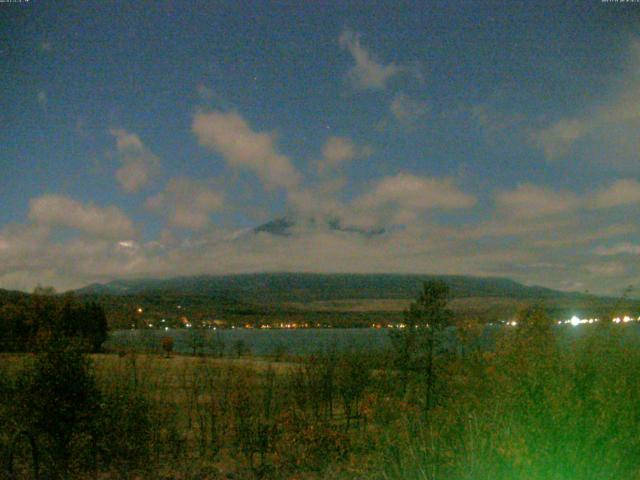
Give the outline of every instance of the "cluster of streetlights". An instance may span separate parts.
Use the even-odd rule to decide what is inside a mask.
[[[578,326],[584,324],[594,324],[600,322],[600,318],[580,318],[575,315],[571,318],[566,320],[561,320],[557,321],[557,325],[567,325]],[[622,317],[616,317],[612,319],[612,323],[619,324],[624,324],[634,322],[640,322],[640,317],[636,318],[626,315]],[[518,325],[518,321],[513,320],[499,322],[503,325],[514,327]],[[491,322],[490,325],[494,325]]]
[[[557,324],[569,324],[573,326],[577,326],[583,324],[591,324],[596,323],[601,320],[597,318],[588,318],[582,319],[574,315],[571,319],[563,321],[558,321]],[[621,317],[616,317],[612,319],[612,323],[619,324],[624,324],[634,322],[640,322],[640,317],[634,318],[630,316],[626,315]]]

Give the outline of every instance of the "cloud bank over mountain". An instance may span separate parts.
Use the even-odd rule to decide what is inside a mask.
[[[348,5],[337,15],[318,13],[321,27],[298,23],[289,11],[269,16],[261,5],[254,22],[232,12],[228,16],[187,6],[173,41],[157,41],[165,31],[175,31],[167,16],[132,6],[151,28],[130,30],[109,20],[104,6],[72,16],[43,5],[37,15],[79,27],[74,49],[62,40],[64,28],[43,39],[19,37],[25,56],[10,52],[3,84],[9,85],[3,110],[12,120],[2,132],[4,178],[0,190],[0,288],[31,289],[39,283],[65,289],[113,279],[263,271],[440,273],[502,276],[555,288],[617,294],[639,279],[640,137],[639,40],[631,32],[594,30],[601,16],[589,11],[579,21],[555,7],[544,7],[545,27],[529,22],[529,14],[515,6],[508,12],[489,11],[483,6],[463,5],[451,12],[436,4],[427,20],[420,8],[395,14],[382,7],[366,23],[358,9]],[[467,18],[479,18],[478,29],[468,29]],[[129,38],[113,44],[93,38]],[[498,39],[494,22],[506,22]]]

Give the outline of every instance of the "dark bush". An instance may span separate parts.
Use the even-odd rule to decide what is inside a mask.
[[[174,341],[172,337],[166,336],[161,339],[161,343],[166,356],[169,357],[173,350],[174,346]]]
[[[50,455],[52,475],[62,477],[68,474],[69,461],[73,455],[72,441],[75,435],[85,435],[94,436],[99,396],[90,362],[83,354],[77,344],[64,338],[52,340],[38,355],[33,363],[25,368],[18,378],[16,397],[16,405],[19,422],[36,436]]]

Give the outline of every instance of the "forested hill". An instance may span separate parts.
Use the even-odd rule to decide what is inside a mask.
[[[6,303],[14,303],[22,299],[26,299],[29,295],[26,293],[18,291],[0,289],[0,306]]]
[[[161,280],[119,280],[104,284],[92,284],[75,292],[79,294],[104,295],[158,294],[203,295],[221,299],[269,303],[356,299],[411,299],[417,296],[424,281],[438,279],[445,281],[450,287],[452,298],[479,297],[498,297],[516,299],[540,299],[578,297],[582,294],[562,292],[537,286],[526,286],[509,279],[484,277],[393,274],[322,274],[300,273],[259,273],[217,276],[201,276],[183,277]]]

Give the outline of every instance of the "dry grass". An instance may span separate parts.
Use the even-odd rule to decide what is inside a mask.
[[[287,306],[305,311],[330,312],[401,312],[408,308],[413,299],[352,299],[348,300],[318,301],[306,303],[288,303]],[[467,298],[456,298],[450,302],[449,306],[455,313],[480,313],[492,310],[516,311],[531,302],[524,300],[516,300],[507,298],[489,297],[469,297]]]
[[[200,366],[210,366],[248,368],[258,371],[265,371],[271,368],[277,373],[287,371],[298,365],[293,362],[276,362],[256,357],[238,358],[218,358],[207,356],[199,356],[179,355],[173,354],[168,358],[163,354],[135,354],[138,362],[142,365],[152,366],[153,371],[179,370],[186,368]],[[125,362],[130,362],[131,354],[127,354],[123,356],[115,354],[92,354],[90,356],[94,363],[97,372],[111,369]]]

